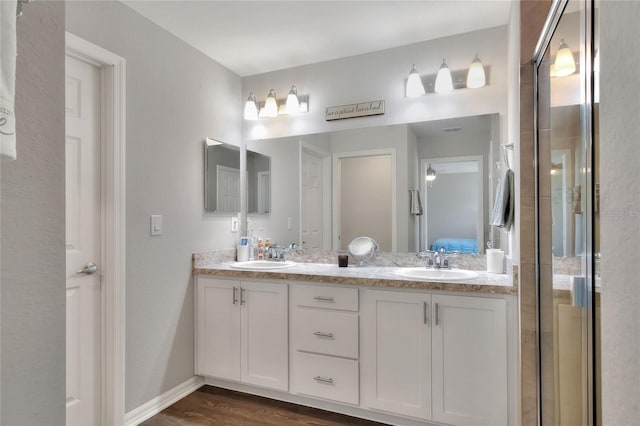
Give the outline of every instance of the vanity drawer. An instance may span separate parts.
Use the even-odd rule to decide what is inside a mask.
[[[299,306],[320,308],[353,311],[358,311],[358,288],[333,287],[318,285],[304,285],[300,284],[293,287],[293,299],[294,305]]]
[[[358,361],[332,357],[328,356],[303,353],[297,352],[294,357],[294,386],[297,393],[356,405],[359,404],[359,372]]]
[[[294,313],[293,334],[294,349],[322,354],[338,356],[357,359],[359,346],[358,321],[358,313],[296,308]]]

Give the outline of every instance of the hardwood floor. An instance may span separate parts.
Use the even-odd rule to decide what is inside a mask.
[[[379,426],[383,424],[326,411],[232,391],[210,386],[203,386],[195,392],[182,399],[140,425],[147,426],[227,425],[231,426],[250,425],[265,425],[282,426],[293,425],[326,426],[346,425],[359,426]]]

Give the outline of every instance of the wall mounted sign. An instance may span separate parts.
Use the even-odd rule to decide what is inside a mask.
[[[361,117],[377,115],[381,115],[385,113],[385,100],[379,100],[377,101],[373,101],[361,103],[329,107],[326,110],[326,121],[340,120],[344,119]]]

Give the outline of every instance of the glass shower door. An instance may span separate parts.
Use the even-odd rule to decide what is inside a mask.
[[[594,357],[597,296],[594,273],[594,254],[597,250],[596,244],[597,204],[594,197],[594,166],[596,158],[594,131],[597,115],[593,95],[593,1],[570,0],[553,3],[556,7],[546,29],[536,64],[537,94],[536,138],[537,144],[537,247],[540,396],[540,420],[542,425],[592,425],[598,423],[595,414]]]

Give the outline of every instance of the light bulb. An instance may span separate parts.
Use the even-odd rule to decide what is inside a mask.
[[[556,58],[554,63],[555,67],[555,76],[559,77],[563,77],[568,76],[576,72],[576,66],[572,51],[564,41],[562,38],[559,49],[556,55]]]
[[[411,70],[407,80],[406,87],[406,97],[412,98],[421,96],[425,94],[425,90],[419,74],[414,64]]]
[[[255,96],[253,92],[251,92],[245,103],[244,116],[244,120],[258,120],[258,113]]]
[[[451,73],[449,68],[444,59],[443,58],[443,62],[437,74],[435,84],[435,89],[434,89],[436,93],[447,93],[453,91],[453,85]]]
[[[289,92],[287,97],[286,104],[286,113],[289,115],[294,115],[300,113],[300,103],[297,94],[297,89],[294,84]]]
[[[278,117],[278,108],[275,91],[274,89],[270,89],[269,93],[267,96],[263,110],[261,113],[266,117]]]
[[[435,180],[436,178],[436,173],[434,169],[429,165],[427,170],[426,173],[425,178],[427,182],[431,182]]]
[[[477,54],[476,55],[469,68],[467,76],[467,88],[480,88],[486,86],[486,78],[485,74],[484,67]]]

